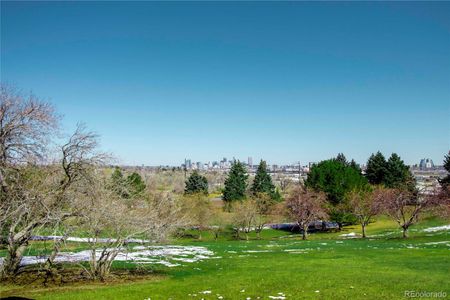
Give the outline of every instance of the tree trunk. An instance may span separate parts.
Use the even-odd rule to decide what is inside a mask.
[[[261,239],[260,235],[260,231],[258,230],[256,231],[257,239],[260,240]]]
[[[403,230],[402,234],[403,238],[408,238],[408,227],[404,226],[403,227],[402,226]]]
[[[307,225],[303,225],[302,240],[307,240],[307,234],[308,236],[307,231],[308,227]]]
[[[9,277],[14,277],[14,276],[18,271],[20,267],[20,263],[22,259],[24,251],[25,251],[27,246],[26,244],[16,245],[13,243],[9,243],[8,248],[8,255],[4,261],[1,272],[2,277],[8,278]]]
[[[365,238],[366,238],[366,224],[363,223],[361,224],[362,228],[362,237]]]
[[[249,239],[248,233],[246,230],[245,235],[247,242]]]

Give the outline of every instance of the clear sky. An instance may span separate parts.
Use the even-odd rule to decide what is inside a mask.
[[[100,134],[103,149],[115,153],[123,164],[176,165],[182,163],[185,157],[204,162],[234,157],[245,160],[252,155],[254,163],[262,157],[272,163],[310,162],[329,158],[341,152],[363,164],[371,153],[380,150],[387,155],[395,151],[409,164],[418,163],[421,158],[429,157],[439,164],[450,147],[450,2],[377,3],[245,2],[9,2],[1,1],[1,80],[18,86],[54,103],[60,113],[64,115],[63,126],[69,132],[79,120]]]

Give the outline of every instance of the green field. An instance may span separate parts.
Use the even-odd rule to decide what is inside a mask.
[[[179,239],[171,244],[203,246],[214,252],[214,258],[170,268],[162,266],[152,267],[155,273],[140,280],[118,283],[94,283],[47,287],[10,285],[1,285],[1,296],[21,296],[42,299],[206,299],[272,299],[268,296],[279,297],[283,295],[287,299],[405,299],[405,291],[445,292],[450,296],[450,231],[425,232],[423,228],[449,224],[448,220],[428,219],[413,227],[409,239],[400,239],[401,233],[392,222],[382,219],[369,226],[368,233],[371,237],[367,239],[350,239],[339,236],[344,233],[359,232],[359,227],[348,227],[339,233],[312,234],[309,241],[301,241],[298,235],[293,235],[282,231],[264,230],[263,240],[235,241],[224,237],[215,242],[206,234],[202,242],[191,239]],[[133,267],[127,263],[119,262],[114,265],[116,269]],[[79,249],[80,244],[70,246]]]

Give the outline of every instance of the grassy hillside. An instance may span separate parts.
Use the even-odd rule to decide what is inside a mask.
[[[369,226],[368,233],[371,237],[365,240],[357,238],[349,239],[340,235],[352,232],[359,233],[359,227],[348,227],[341,233],[312,234],[309,241],[301,241],[298,235],[293,235],[287,232],[268,230],[264,231],[263,240],[237,241],[230,240],[226,237],[214,242],[211,236],[203,235],[204,240],[200,242],[189,239],[177,240],[178,244],[203,246],[214,252],[214,258],[175,267],[153,266],[154,274],[139,280],[129,282],[74,284],[57,287],[1,286],[1,296],[18,295],[41,299],[220,299],[270,299],[269,296],[292,299],[403,299],[405,291],[443,291],[450,295],[449,271],[450,267],[450,231],[425,232],[424,228],[448,224],[448,221],[433,219],[425,220],[413,228],[410,239],[400,239],[401,233],[391,221],[382,218]],[[117,262],[114,269],[133,268],[129,263]],[[72,243],[70,251],[82,249],[83,245]],[[42,247],[42,243],[35,245]]]

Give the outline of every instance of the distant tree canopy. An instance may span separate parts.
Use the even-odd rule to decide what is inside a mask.
[[[337,158],[336,156],[336,161],[337,161],[345,165],[349,164],[348,163],[346,158],[344,154],[342,153],[338,153]]]
[[[327,195],[327,199],[331,204],[336,205],[345,200],[345,194],[355,188],[363,186],[367,184],[367,180],[356,170],[354,168],[344,164],[342,162],[335,159],[329,159],[331,160],[326,160],[314,165],[309,172],[308,177],[305,183],[307,187],[313,188],[314,190],[323,192]]]
[[[136,196],[140,194],[145,190],[146,186],[142,178],[138,173],[134,172],[128,176],[126,180],[129,192],[131,196]]]
[[[361,175],[360,171],[353,167],[343,163],[342,160],[330,159],[331,160],[326,160],[314,165],[309,172],[308,177],[305,183],[306,186],[315,190],[323,192],[326,194],[328,203],[330,204],[329,213],[331,220],[336,222],[341,226],[348,223],[355,223],[356,219],[347,208],[345,204],[346,198],[346,194],[353,190],[362,188],[368,184],[366,179]]]
[[[415,191],[415,180],[407,165],[404,164],[403,160],[395,153],[392,154],[387,161],[381,152],[378,151],[376,154],[372,154],[367,162],[366,177],[371,184],[379,185],[381,184],[389,188],[405,188],[411,191]]]
[[[206,177],[201,175],[195,170],[189,177],[185,183],[185,194],[192,194],[199,193],[208,194],[208,181]]]
[[[141,194],[145,190],[146,186],[142,178],[138,173],[134,172],[125,178],[120,168],[116,166],[111,176],[111,182],[110,187],[119,195],[125,198],[135,197]]]
[[[274,183],[273,185],[272,179],[267,169],[267,165],[265,161],[261,160],[257,170],[255,178],[252,185],[251,190],[252,194],[255,195],[262,193],[269,195],[273,200],[278,200],[282,197],[276,189]]]
[[[247,172],[243,164],[239,161],[232,163],[230,172],[228,176],[225,181],[225,186],[223,194],[223,200],[229,205],[233,201],[238,200],[242,200],[246,198],[247,181],[248,177]]]

